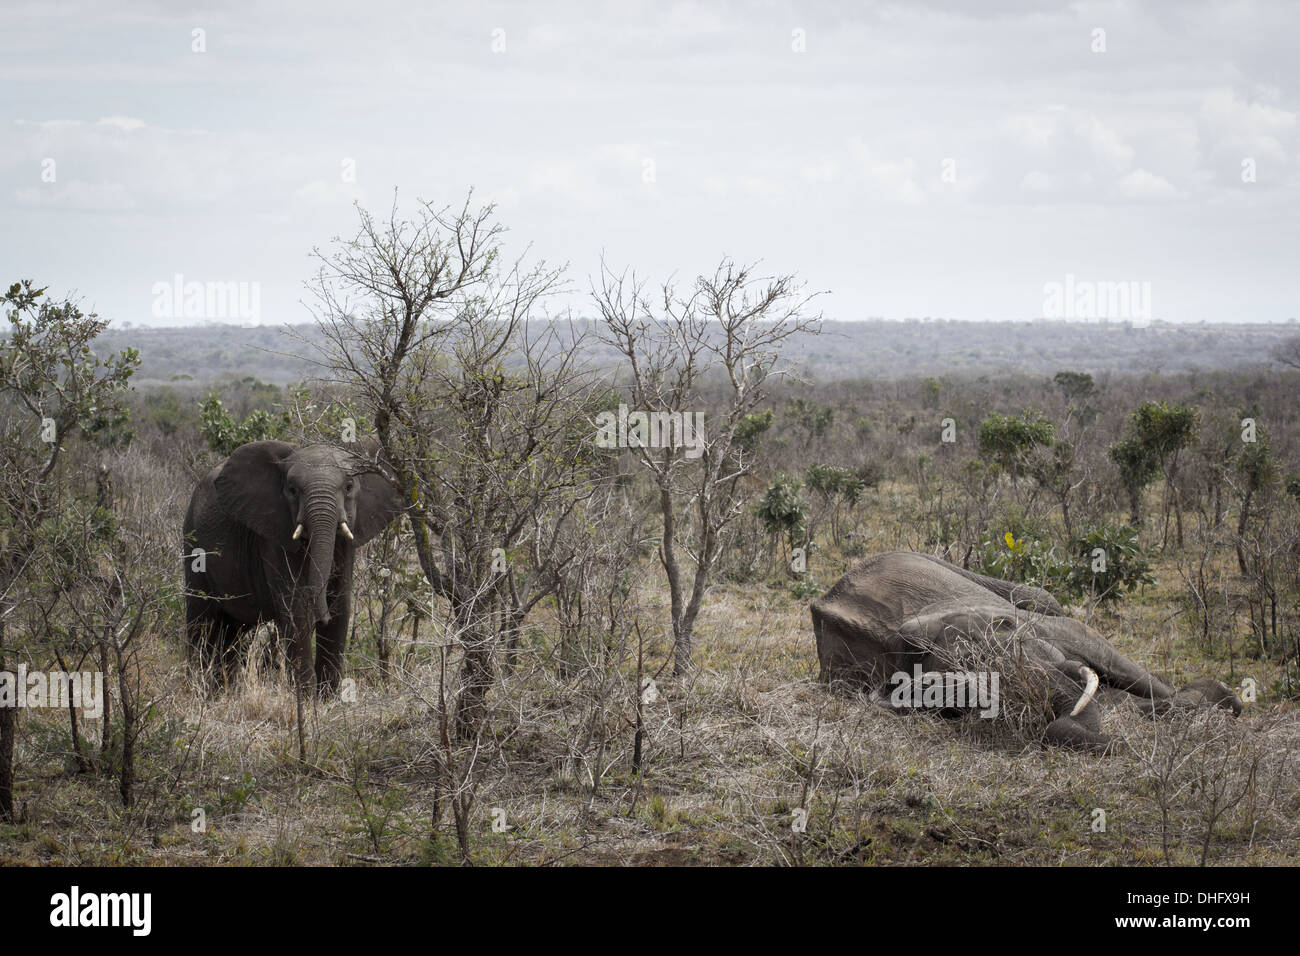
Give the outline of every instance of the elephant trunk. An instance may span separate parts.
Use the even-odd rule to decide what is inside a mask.
[[[305,524],[308,536],[308,555],[307,584],[317,623],[327,623],[330,618],[327,599],[327,587],[333,568],[335,534],[339,524],[339,504],[331,491],[308,495],[304,510]]]

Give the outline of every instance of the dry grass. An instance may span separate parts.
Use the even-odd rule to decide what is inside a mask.
[[[815,682],[816,658],[806,604],[765,585],[715,587],[698,624],[698,672],[686,682],[658,678],[658,698],[645,704],[644,775],[631,774],[635,682],[626,657],[559,676],[543,612],[530,633],[521,664],[496,690],[471,827],[473,861],[483,864],[1154,864],[1165,863],[1287,864],[1300,852],[1300,712],[1267,696],[1235,722],[1211,716],[1154,721],[1120,709],[1106,713],[1104,730],[1128,744],[1118,755],[1104,758],[1037,746],[1030,717],[1004,734],[924,714],[898,715],[865,697],[832,693]],[[294,699],[282,674],[247,669],[237,691],[209,700],[192,684],[179,655],[179,635],[156,635],[145,668],[154,710],[140,745],[140,799],[128,813],[120,810],[113,781],[103,774],[75,774],[64,715],[22,712],[17,764],[23,823],[0,827],[0,864],[407,864],[460,862],[445,806],[434,827],[440,669],[433,651],[423,647],[384,685],[360,647],[352,649],[347,673],[358,679],[355,700],[317,701],[309,712],[310,766],[297,764]],[[1179,684],[1201,676],[1227,677],[1223,662],[1201,656],[1185,633],[1173,566],[1159,568],[1163,584],[1124,603],[1118,615],[1093,620],[1121,650]],[[645,621],[663,621],[656,579],[645,578]],[[647,648],[647,670],[655,671],[669,651],[661,636]],[[1261,687],[1269,687],[1277,669],[1246,660]],[[843,567],[824,556],[818,579],[828,585]],[[874,550],[892,536],[882,507]],[[1105,831],[1094,830],[1097,809],[1105,812]],[[494,833],[494,816],[510,828]]]
[[[1214,823],[1209,860],[1215,863],[1283,863],[1295,860],[1300,716],[1279,706],[1252,709],[1239,721],[1189,735],[1176,724],[1113,711],[1105,728],[1129,742],[1127,753],[1104,759],[992,739],[935,716],[894,714],[866,698],[832,694],[814,682],[812,645],[803,604],[762,590],[718,589],[701,620],[702,668],[688,683],[659,682],[660,697],[648,706],[644,780],[630,776],[630,682],[601,710],[583,686],[557,680],[539,649],[504,684],[497,697],[527,704],[499,708],[493,721],[503,741],[484,775],[474,836],[477,863],[1148,863],[1164,861],[1198,862],[1205,830],[1204,793],[1195,788],[1196,769],[1210,763],[1229,775],[1246,773],[1249,753],[1260,752],[1248,794]],[[130,814],[118,810],[111,780],[69,772],[65,728],[49,714],[25,714],[19,764],[27,822],[4,829],[3,863],[319,864],[456,862],[445,823],[431,836],[431,788],[438,672],[428,661],[398,673],[388,689],[362,681],[355,702],[319,701],[310,712],[311,768],[296,765],[293,698],[281,675],[247,670],[239,691],[209,701],[188,684],[178,661],[162,657],[158,671],[181,685],[166,697],[145,741],[142,800]],[[1159,768],[1197,745],[1178,779],[1162,781]],[[499,807],[510,830],[494,834],[490,822]],[[1093,833],[1094,809],[1106,811],[1107,830]],[[193,832],[191,813],[203,807],[205,832]],[[603,749],[595,746],[592,719],[605,727]]]

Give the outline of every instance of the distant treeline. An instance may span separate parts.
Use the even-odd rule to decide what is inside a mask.
[[[801,374],[814,382],[866,378],[896,380],[921,375],[956,375],[964,378],[1021,373],[1051,375],[1063,367],[1098,373],[1168,373],[1248,368],[1272,364],[1272,350],[1300,335],[1300,326],[1293,324],[1174,325],[1156,322],[1142,329],[1122,323],[1091,323],[1041,320],[1034,322],[963,322],[942,320],[826,322],[821,336],[800,336],[787,343],[790,358],[797,358]],[[106,353],[130,346],[140,350],[141,366],[133,381],[137,388],[183,380],[201,384],[248,376],[280,386],[314,376],[310,354],[320,335],[315,325],[239,327],[229,324],[181,328],[137,328],[108,330],[96,345]],[[590,358],[598,364],[614,362],[612,354],[592,338],[589,342]]]

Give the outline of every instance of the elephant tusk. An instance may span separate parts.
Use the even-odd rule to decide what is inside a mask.
[[[1085,689],[1070,714],[1071,717],[1077,716],[1092,700],[1099,686],[1099,678],[1095,671],[1083,665],[1082,669],[1086,678]]]
[[[340,529],[345,536],[350,540],[354,540],[354,536],[348,527],[346,521],[340,522]]]
[[[303,526],[300,522],[296,528],[292,536],[292,540],[297,540],[300,538],[303,531]]]

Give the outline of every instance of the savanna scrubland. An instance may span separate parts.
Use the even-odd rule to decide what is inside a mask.
[[[528,321],[565,276],[541,264],[501,262],[492,211],[419,206],[411,218],[363,216],[356,236],[319,253],[315,325],[282,334],[274,348],[299,355],[308,372],[287,384],[224,368],[206,379],[133,380],[141,356],[80,306],[21,283],[9,289],[0,376],[4,477],[0,492],[0,670],[102,672],[108,700],[99,720],[72,709],[0,709],[0,864],[151,864],[1286,864],[1300,849],[1300,426],[1294,401],[1300,375],[1284,340],[1199,355],[1200,368],[1144,372],[1101,357],[1042,370],[969,369],[817,374],[819,302],[790,277],[731,263],[666,289],[607,264],[592,280],[591,322]],[[1170,720],[1114,710],[1104,725],[1123,745],[1107,758],[1039,745],[1044,716],[1026,701],[1005,721],[894,714],[866,696],[821,686],[807,604],[864,556],[888,549],[922,550],[994,576],[1042,584],[1131,658],[1177,686],[1205,676],[1224,680],[1248,701],[1240,719],[1215,710]],[[212,692],[186,658],[180,521],[197,478],[246,440],[335,441],[349,428],[377,438],[411,509],[360,556],[342,693],[308,698],[300,728],[293,680],[268,628],[254,633],[237,683]],[[704,415],[705,453],[598,446],[593,422],[620,407]],[[1153,328],[1091,333],[1133,347]],[[226,331],[179,331],[198,353]]]

